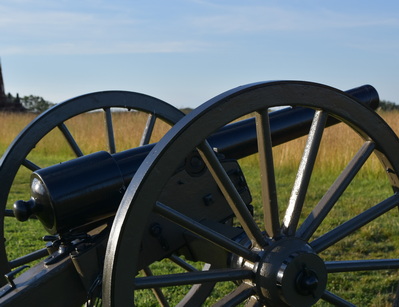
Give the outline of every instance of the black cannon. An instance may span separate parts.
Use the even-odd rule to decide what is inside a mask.
[[[329,289],[328,279],[331,274],[346,272],[394,270],[399,268],[399,259],[384,256],[337,259],[328,254],[329,248],[343,241],[357,231],[368,228],[380,215],[390,215],[399,202],[396,194],[399,144],[396,135],[373,110],[378,107],[378,94],[372,86],[364,86],[344,92],[319,84],[295,81],[279,81],[251,84],[230,90],[210,100],[185,116],[173,107],[153,97],[129,92],[103,92],[86,95],[62,103],[38,117],[15,139],[0,161],[0,201],[3,206],[2,234],[6,239],[5,220],[41,223],[47,231],[42,248],[11,260],[5,243],[0,248],[0,263],[3,276],[0,298],[0,306],[68,306],[95,305],[114,306],[147,305],[146,300],[139,300],[140,293],[150,288],[161,306],[169,306],[167,287],[177,287],[183,293],[176,304],[180,306],[200,306],[206,304],[217,306],[234,306],[246,302],[247,306],[310,306],[321,300],[340,306],[350,306],[350,298],[344,298]],[[375,204],[336,224],[322,228],[348,188],[362,172],[366,163],[374,163],[375,156],[391,191]],[[316,171],[324,132],[330,126],[347,128],[359,137],[358,149],[326,190],[315,188],[321,196],[309,196],[309,187],[318,183],[312,176]],[[109,149],[85,155],[65,123],[76,115],[103,109]],[[117,152],[114,129],[113,108],[132,110],[149,114],[139,146]],[[54,128],[60,130],[77,158],[41,168],[30,159],[33,148]],[[304,136],[306,140],[292,186],[284,187],[278,182],[279,170],[275,167],[276,149]],[[15,185],[18,169],[22,166],[30,171],[30,199],[12,201],[10,190]],[[151,143],[151,137],[157,119],[173,126],[157,143]],[[211,301],[211,292],[224,282],[229,282],[228,291]],[[165,260],[177,267],[154,274]],[[257,176],[249,175],[246,165],[256,163]],[[281,200],[281,189],[291,190],[291,195]]]

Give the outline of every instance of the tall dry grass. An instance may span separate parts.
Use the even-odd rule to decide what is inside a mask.
[[[10,113],[0,112],[0,154],[2,154],[8,146],[20,132],[26,126],[35,118],[35,115],[30,113]]]
[[[326,177],[330,176],[332,172],[341,170],[360,147],[361,141],[355,133],[343,125],[339,125],[325,130],[317,162],[322,165],[322,169],[327,170]],[[372,253],[371,259],[379,253],[387,253],[386,257],[391,257],[386,248],[395,251],[399,243],[383,239],[386,231],[395,232],[399,225],[394,225],[391,219],[379,224],[384,232],[373,234],[360,232],[359,236],[344,242],[325,255],[326,259],[357,259],[361,253],[367,254]],[[82,115],[65,122],[73,136],[85,154],[107,148],[107,135],[104,123],[104,113],[90,113]],[[388,301],[379,298],[380,293],[391,293],[395,291],[391,285],[396,283],[397,279],[396,275],[388,276],[383,275],[379,280],[374,275],[368,280],[360,280],[358,274],[352,277],[346,275],[341,279],[331,279],[328,289],[344,293],[351,298],[356,296],[360,297],[355,301],[359,305],[366,305],[361,301],[368,293],[382,301]],[[43,232],[39,224],[21,223],[16,224],[8,219],[5,227],[7,236],[7,254],[12,259],[42,247],[44,243],[39,239]],[[144,114],[132,112],[113,113],[116,145],[118,151],[135,147],[139,144],[147,118]],[[74,156],[61,133],[56,128],[36,146],[33,157],[42,160],[55,157],[60,160]],[[23,128],[27,124],[35,117],[31,114],[8,114],[0,113],[0,154],[4,152],[6,148]],[[296,170],[298,166],[306,141],[305,137],[274,148],[274,161],[276,168]],[[350,210],[349,214],[357,214],[353,208],[358,207],[364,202],[379,192],[380,188],[373,182],[369,186],[361,185],[361,191],[355,191],[352,198],[339,204],[336,215],[332,215],[332,224],[324,227],[331,228],[345,218],[346,210]],[[399,134],[398,112],[391,112],[381,114],[395,132]],[[247,178],[253,194],[256,218],[256,205],[261,189],[259,181],[253,180],[250,172]],[[158,122],[151,142],[157,142],[170,127],[165,124]],[[284,197],[288,199],[290,190],[287,186],[291,184],[287,178],[287,174],[283,172],[282,184],[278,186],[279,195],[285,193]],[[379,169],[377,159],[371,159],[367,166],[367,171],[373,174]],[[377,295],[365,287],[373,286],[373,282],[389,289],[378,290]],[[250,168],[258,163],[252,155],[244,161]],[[369,243],[361,250],[357,241],[362,238]],[[313,204],[313,199],[320,199],[319,195],[310,193],[309,203]],[[315,180],[319,183],[325,178],[316,176]],[[21,199],[21,194],[15,194],[12,198]],[[371,303],[375,306],[384,306],[384,303]],[[361,286],[356,293],[353,294],[355,286]],[[21,185],[23,190],[28,190],[28,185]],[[356,245],[357,251],[349,250]],[[341,292],[335,288],[344,288]],[[394,221],[399,220],[394,216]],[[52,159],[52,163],[57,163]]]
[[[343,124],[341,124],[325,129],[318,155],[317,162],[324,169],[333,171],[344,168],[349,160],[354,156],[364,142],[351,128]],[[297,167],[303,152],[307,138],[306,136],[274,148],[274,162],[276,167]],[[399,131],[399,112],[383,112],[380,115],[389,125],[394,132],[398,135]],[[377,158],[371,157],[365,167],[366,171],[374,172],[380,170],[380,164]]]
[[[65,122],[68,129],[84,154],[88,154],[102,150],[108,150],[108,135],[105,123],[105,117],[104,112],[94,112],[79,115]],[[113,112],[112,116],[113,120],[113,129],[117,152],[138,146],[141,139],[148,116],[144,113],[131,111],[133,112]],[[75,156],[68,143],[60,130],[56,127],[42,139],[35,147],[29,157],[32,161],[38,160],[43,161],[47,159],[54,163],[58,163],[54,159],[64,160],[74,158]],[[19,132],[35,118],[35,114],[20,114],[0,113],[0,155],[4,153],[6,149],[12,142]],[[166,132],[171,126],[162,121],[157,119],[154,131],[151,138],[151,142],[157,142]]]
[[[318,157],[318,163],[322,163],[325,168],[332,169],[341,169],[346,163],[358,150],[362,142],[360,138],[350,129],[344,125],[338,125],[325,130],[322,143]],[[80,115],[65,122],[72,135],[85,154],[107,149],[107,133],[104,122],[104,114],[99,112]],[[113,116],[114,132],[118,151],[124,150],[138,146],[147,120],[147,115],[139,112],[114,112]],[[24,127],[34,119],[35,114],[22,114],[0,113],[0,154],[4,153],[7,147]],[[35,149],[35,155],[48,157],[49,156],[74,157],[72,151],[60,131],[56,128],[38,143]],[[306,136],[274,148],[274,162],[277,167],[297,167],[306,141]],[[396,133],[399,133],[399,112],[380,113],[381,115]],[[166,132],[170,126],[158,120],[151,141],[156,143]],[[371,169],[378,167],[378,161],[371,159],[369,163]]]
[[[86,114],[73,118],[66,123],[77,142],[86,148],[88,152],[94,152],[103,149],[108,146],[107,143],[107,132],[104,123],[104,114],[100,112]],[[116,142],[117,151],[124,150],[138,146],[142,136],[148,118],[147,114],[139,112],[115,112],[113,115],[113,128]],[[151,142],[157,142],[166,132],[170,127],[169,125],[157,119],[156,127],[152,136]]]

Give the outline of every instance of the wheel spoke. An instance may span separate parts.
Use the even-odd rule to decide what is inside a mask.
[[[156,288],[152,288],[153,293],[156,298],[160,304],[160,306],[168,307],[169,305],[161,289],[157,287]],[[149,267],[145,267],[143,270],[144,273],[147,277],[152,276],[153,276],[151,269]]]
[[[241,303],[243,302],[254,294],[255,292],[254,288],[248,284],[242,283],[241,285],[224,297],[215,304],[212,305],[212,307],[222,307],[226,306],[231,307],[236,306]]]
[[[261,247],[267,245],[267,242],[243,200],[214,152],[206,140],[199,145],[198,149],[202,157],[213,177],[217,183],[232,210],[250,239],[253,245]]]
[[[191,272],[195,271],[199,271],[197,269],[179,257],[177,255],[173,254],[169,257],[170,260],[179,266],[187,271]]]
[[[171,208],[161,203],[157,202],[154,209],[156,213],[157,213],[177,224],[182,227],[194,233],[208,241],[222,248],[223,249],[236,254],[254,262],[258,260],[258,255],[238,243],[206,226]]]
[[[196,284],[191,287],[189,291],[185,296],[176,306],[177,307],[192,306],[198,306],[198,307],[202,306],[202,302],[204,302],[209,296],[214,288],[215,284],[215,282],[211,282],[207,283],[201,284]],[[207,270],[206,271],[210,269],[211,265],[207,264],[205,264],[202,269],[203,271]],[[195,269],[191,271],[199,271],[194,268],[192,269]]]
[[[328,273],[345,272],[361,271],[380,270],[399,269],[399,259],[377,259],[375,260],[363,260],[341,261],[337,261],[325,262]]]
[[[112,154],[116,152],[115,139],[113,128],[113,125],[111,108],[104,108],[105,114],[105,118],[107,133],[108,140],[109,152]]]
[[[33,172],[34,171],[36,171],[40,169],[40,167],[31,161],[27,159],[26,160],[25,158],[21,164],[25,167]]]
[[[306,219],[298,230],[297,235],[298,236],[307,241],[313,234],[325,218],[340,197],[372,153],[375,147],[374,142],[366,142],[357,153],[344,170],[329,189]]]
[[[316,111],[313,120],[309,133],[307,141],[299,167],[291,194],[288,206],[283,222],[283,232],[287,235],[294,235],[296,230],[302,210],[303,205],[311,177],[324,130],[328,116],[327,113],[320,111]]]
[[[363,226],[368,223],[395,207],[399,205],[399,194],[395,194],[390,197],[376,205],[368,209],[360,214],[337,227],[323,235],[315,240],[310,244],[317,253],[318,253],[324,250]]]
[[[67,127],[63,122],[62,124],[58,125],[59,130],[61,131],[71,148],[77,157],[83,156],[84,155],[80,148]]]
[[[152,134],[155,124],[156,120],[156,116],[153,114],[149,114],[148,117],[146,125],[144,129],[142,137],[140,142],[140,146],[144,145],[149,144]]]
[[[201,284],[209,282],[230,281],[235,281],[240,280],[249,279],[253,278],[254,273],[250,270],[238,269],[224,269],[220,270],[202,271],[182,273],[144,277],[135,278],[134,285],[135,283],[135,289],[145,289],[159,287],[163,287],[184,285]]]
[[[324,291],[324,292],[321,298],[325,301],[336,306],[349,307],[355,307],[355,305],[328,291]]]
[[[268,109],[263,109],[256,114],[256,124],[257,138],[261,176],[261,185],[264,219],[264,223],[267,235],[272,238],[280,236],[280,225],[276,186],[273,161],[272,146]]]

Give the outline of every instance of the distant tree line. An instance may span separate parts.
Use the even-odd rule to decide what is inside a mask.
[[[181,111],[185,114],[191,113],[190,112],[194,109],[190,108],[181,108],[180,111]]]
[[[31,112],[40,113],[41,113],[53,106],[54,104],[44,99],[43,97],[32,95],[21,97],[20,98],[18,93],[15,97],[9,93],[8,92],[7,99],[8,103],[11,103],[20,104],[26,109]]]
[[[393,102],[388,101],[384,100],[381,100],[379,106],[381,110],[386,111],[390,111],[399,110],[399,105]]]
[[[20,98],[18,93],[15,97],[8,92],[7,99],[8,103],[15,103],[20,104],[26,109],[31,112],[41,113],[55,105],[52,103],[39,96],[32,95],[21,97]],[[379,109],[383,111],[395,111],[399,110],[399,105],[393,102],[385,100],[381,100],[379,105]],[[180,110],[187,114],[193,110],[190,108],[183,108]]]

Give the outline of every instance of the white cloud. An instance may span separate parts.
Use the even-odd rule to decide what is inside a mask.
[[[267,31],[318,31],[322,30],[379,26],[399,26],[399,18],[390,16],[381,16],[375,15],[371,12],[366,14],[363,12],[354,15],[352,11],[347,13],[337,10],[333,10],[317,6],[309,8],[295,7],[290,7],[286,5],[258,5],[243,5],[242,2],[237,5],[223,4],[225,5],[207,4],[203,0],[201,3],[205,5],[212,6],[214,12],[191,17],[191,22],[195,27],[204,31],[215,31],[222,34],[235,33],[257,33]]]
[[[40,44],[36,44],[31,46],[7,46],[2,49],[2,55],[21,55],[25,54],[34,55],[94,55],[117,54],[153,53],[171,53],[194,52],[204,50],[208,48],[208,46],[202,42],[192,41],[175,41],[153,42],[114,42],[110,43],[101,41],[97,42],[93,41],[85,42],[67,42]]]
[[[83,9],[60,7],[55,5],[32,9],[26,4],[36,5],[27,0],[20,0],[21,7],[17,6],[0,4],[0,30],[2,34],[0,38],[0,48],[2,55],[17,54],[36,54],[40,55],[53,54],[111,54],[144,53],[189,52],[202,50],[207,47],[207,43],[190,37],[179,37],[169,34],[173,32],[168,30],[169,25],[138,14],[132,14],[129,10],[125,10],[121,7],[117,9],[99,1],[92,0],[84,2],[89,8]]]
[[[199,0],[184,3],[184,7],[174,2],[169,15],[165,10],[169,8],[167,2],[158,2],[152,6],[147,2],[138,4],[134,2],[119,1],[110,3],[99,0],[87,0],[77,1],[70,5],[70,1],[26,0],[5,0],[0,5],[0,48],[2,55],[11,54],[97,54],[188,52],[211,50],[228,43],[231,35],[238,38],[253,34],[261,39],[266,35],[285,33],[295,34],[299,32],[318,33],[323,36],[323,31],[378,26],[398,27],[399,20],[392,17],[386,18],[365,14],[353,15],[318,7],[296,8],[285,5],[266,5],[258,1],[251,1],[248,6],[240,2],[210,2]],[[152,11],[155,7],[157,12]]]

